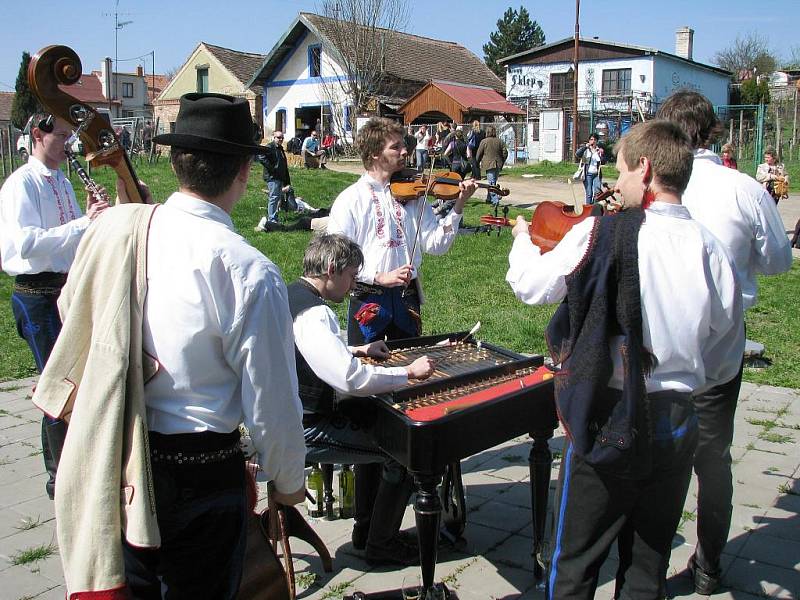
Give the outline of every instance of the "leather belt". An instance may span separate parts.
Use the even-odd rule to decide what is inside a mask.
[[[24,274],[15,276],[14,288],[14,292],[31,295],[58,295],[68,276],[64,273],[44,272],[36,274]]]

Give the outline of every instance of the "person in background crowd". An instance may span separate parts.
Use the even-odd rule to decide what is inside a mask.
[[[431,137],[428,131],[427,125],[421,125],[418,129],[415,135],[417,141],[415,149],[416,151],[416,167],[418,171],[422,171],[426,169],[429,153],[429,149],[431,142]]]
[[[480,165],[477,159],[477,150],[485,136],[484,132],[482,131],[480,121],[474,120],[470,131],[467,137],[467,155],[470,161],[471,169],[471,176],[477,180],[481,179],[481,174]]]
[[[321,148],[318,131],[316,129],[311,131],[310,135],[303,141],[301,151],[304,161],[305,167],[311,169],[327,169],[326,164],[327,158],[324,150]]]
[[[756,180],[761,183],[773,199],[776,205],[780,199],[788,197],[788,193],[789,177],[783,164],[779,162],[777,154],[774,148],[766,148],[764,155],[764,163],[758,165],[756,175]],[[785,192],[778,189],[782,186],[775,184],[785,184]]]
[[[732,144],[724,144],[721,149],[721,158],[723,166],[731,169],[738,170],[737,160],[734,156],[734,150]]]
[[[491,125],[487,127],[485,137],[481,142],[476,153],[476,159],[482,170],[486,172],[486,176],[487,182],[491,185],[496,185],[501,170],[508,156],[508,151],[504,144],[497,136],[495,126]],[[496,206],[500,203],[500,196],[490,190],[487,194],[486,202]]]
[[[585,189],[585,204],[594,204],[594,196],[601,191],[602,181],[602,173],[601,166],[607,162],[604,149],[597,145],[598,137],[597,133],[592,133],[589,137],[588,141],[577,150],[575,155],[581,162],[581,166],[582,170],[581,174]]]
[[[285,133],[279,130],[275,130],[272,142],[267,145],[265,153],[256,157],[257,161],[263,165],[263,179],[267,183],[268,197],[267,213],[256,227],[256,231],[265,231],[267,223],[278,224],[278,210],[282,207],[287,210],[297,211],[297,204],[288,169],[288,164],[283,145]]]

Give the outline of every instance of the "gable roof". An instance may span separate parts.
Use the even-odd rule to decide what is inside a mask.
[[[402,80],[425,83],[431,80],[444,80],[487,87],[503,93],[506,85],[473,53],[458,43],[433,39],[411,34],[383,29],[388,34],[385,61],[386,74]],[[273,48],[249,82],[250,85],[257,83],[262,85],[269,80],[273,73],[293,51],[299,40],[309,31],[330,45],[334,45],[330,37],[333,19],[315,14],[301,12],[293,23]]]
[[[11,121],[11,116],[13,100],[15,96],[15,92],[0,92],[0,121]]]
[[[712,71],[730,78],[732,73],[724,69],[692,60],[651,47],[639,46],[592,38],[579,38],[579,44],[581,48],[589,48],[621,50],[632,56],[660,55],[706,70]],[[533,59],[544,54],[551,53],[560,46],[567,45],[571,47],[574,45],[574,37],[569,37],[554,42],[512,55],[497,60],[499,65]]]
[[[461,106],[463,112],[486,112],[507,115],[523,115],[527,113],[507,100],[495,90],[484,86],[476,86],[444,81],[431,81],[417,92],[400,107],[400,112],[404,112],[404,108],[432,88],[437,88]]]
[[[145,79],[147,83],[148,95],[149,101],[152,102],[163,90],[171,80],[167,75],[162,75],[156,74],[154,75],[146,75]]]
[[[263,63],[265,59],[265,55],[238,51],[210,44],[205,42],[200,42],[223,66],[241,82],[244,87],[251,88],[257,93],[261,93],[263,87],[259,86],[255,87],[250,83],[259,68]]]

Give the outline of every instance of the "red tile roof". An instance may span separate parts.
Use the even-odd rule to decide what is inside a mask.
[[[72,85],[59,85],[60,89],[80,101],[91,104],[107,104],[108,101],[103,94],[102,89],[102,85],[97,75],[93,74],[82,74],[79,81]]]
[[[505,114],[525,115],[524,111],[512,103],[507,101],[503,96],[493,89],[484,87],[472,86],[448,82],[434,81],[430,84],[436,86],[467,109]]]

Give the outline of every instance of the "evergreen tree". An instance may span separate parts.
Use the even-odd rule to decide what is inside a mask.
[[[22,130],[31,115],[38,111],[42,110],[40,103],[29,87],[27,74],[31,56],[26,50],[22,55],[22,59],[15,86],[16,93],[12,105],[12,111],[11,118],[13,125]]]
[[[536,21],[531,21],[528,11],[521,5],[519,11],[513,9],[509,7],[505,12],[502,18],[497,21],[497,31],[491,33],[489,42],[483,45],[484,58],[485,64],[501,78],[505,78],[505,69],[496,64],[498,59],[544,45],[545,41],[545,34]]]

